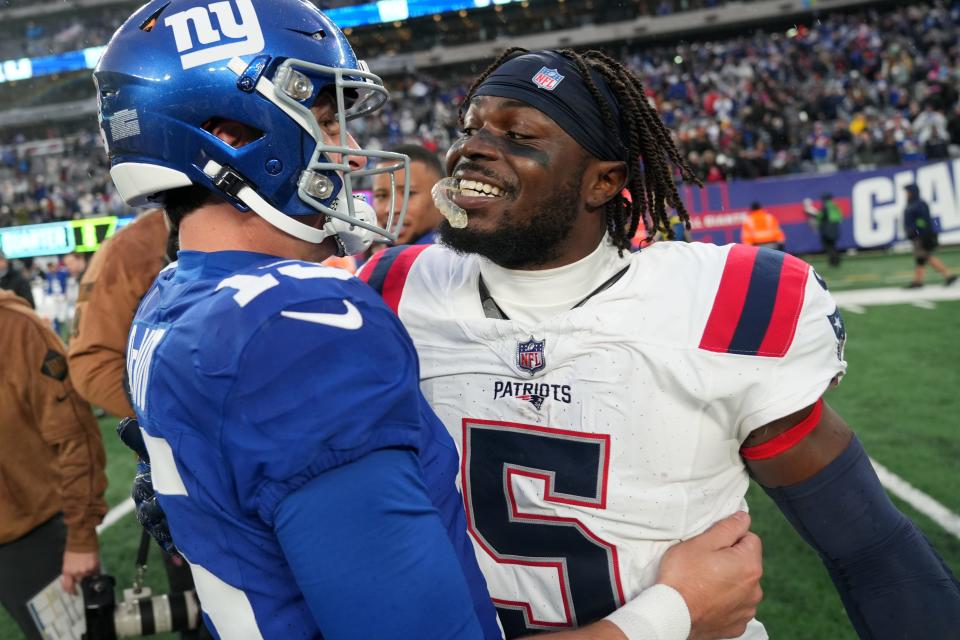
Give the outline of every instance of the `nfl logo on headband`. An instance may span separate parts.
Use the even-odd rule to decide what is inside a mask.
[[[542,89],[553,91],[565,77],[558,73],[557,69],[550,69],[544,66],[532,78],[533,83]]]

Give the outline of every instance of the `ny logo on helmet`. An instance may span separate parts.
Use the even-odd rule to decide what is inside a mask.
[[[263,34],[252,0],[225,0],[211,3],[207,7],[199,6],[165,17],[164,25],[172,29],[178,52],[182,53],[181,62],[184,70],[218,61],[261,52],[265,46]],[[205,46],[220,42],[224,37],[235,41],[210,47]],[[211,14],[215,15],[218,29],[212,25]],[[234,11],[234,3],[239,14],[239,23]],[[196,32],[197,44],[193,39],[193,32]]]

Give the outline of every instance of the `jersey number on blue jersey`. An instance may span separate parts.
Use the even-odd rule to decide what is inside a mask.
[[[160,327],[153,327],[138,323],[133,326],[128,342],[127,365],[127,371],[130,395],[134,406],[141,416],[146,409],[146,393],[153,356],[166,332],[166,328]]]
[[[462,479],[468,529],[487,554],[498,563],[554,571],[558,582],[556,589],[562,599],[562,620],[542,620],[530,602],[516,602],[493,598],[508,639],[538,631],[577,627],[599,619],[624,604],[616,548],[598,537],[574,517],[561,517],[524,509],[523,492],[535,488],[544,502],[600,509],[606,509],[606,487],[609,465],[610,439],[608,435],[582,433],[521,424],[463,419]]]

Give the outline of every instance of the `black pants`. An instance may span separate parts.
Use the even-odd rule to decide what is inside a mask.
[[[836,238],[828,238],[824,237],[822,242],[828,256],[828,261],[830,265],[835,267],[840,265],[841,259],[841,255],[837,248],[836,243],[837,242]]]
[[[61,574],[66,538],[66,529],[61,513],[25,535],[14,541],[0,546],[0,602],[21,628],[28,640],[44,640],[30,615],[26,603]]]

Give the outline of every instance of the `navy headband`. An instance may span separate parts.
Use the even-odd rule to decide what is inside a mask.
[[[611,131],[603,118],[602,112],[574,62],[556,51],[538,51],[524,54],[506,61],[481,83],[474,94],[514,99],[526,103],[547,115],[585,149],[599,159],[628,161],[627,152],[622,142],[619,109],[614,95],[601,75],[591,69],[589,73],[616,120],[617,127]]]

